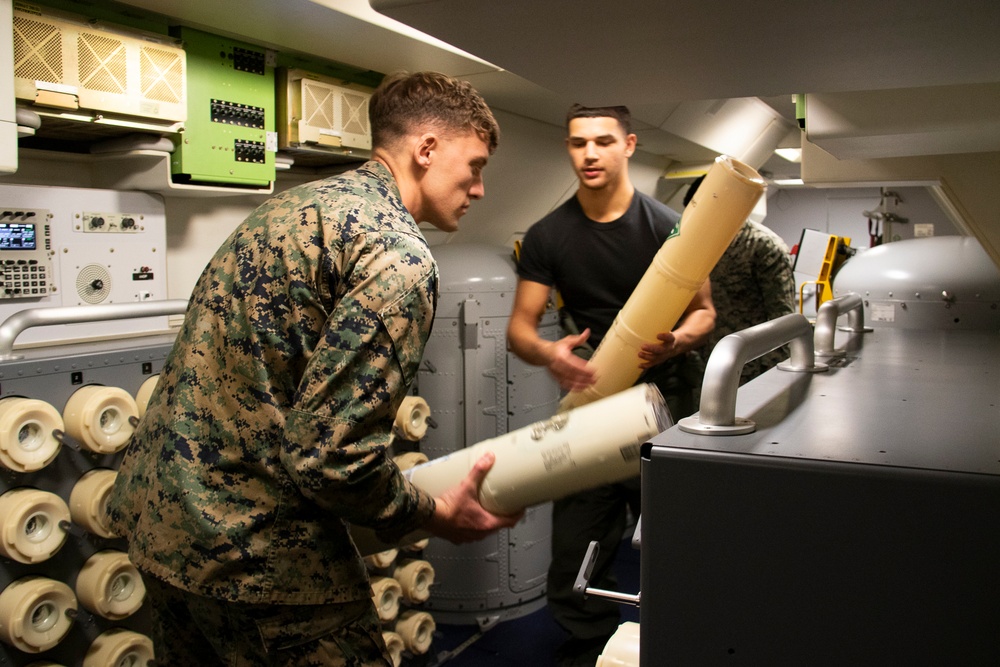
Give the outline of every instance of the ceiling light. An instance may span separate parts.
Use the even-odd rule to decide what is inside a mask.
[[[800,163],[802,153],[801,148],[777,148],[773,152],[786,160],[795,163]]]

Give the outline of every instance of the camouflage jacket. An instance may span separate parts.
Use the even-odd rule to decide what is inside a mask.
[[[727,335],[793,312],[795,301],[795,283],[787,246],[777,234],[763,225],[748,220],[744,223],[710,275],[713,302],[717,311],[716,325],[701,353],[705,361],[719,340]],[[741,377],[741,383],[745,383],[788,357],[787,348],[779,348],[745,364]]]
[[[433,514],[434,499],[410,485],[387,455],[392,420],[415,374],[431,328],[438,284],[437,267],[387,168],[371,161],[353,172],[291,189],[269,200],[249,216],[219,249],[196,284],[182,328],[121,467],[109,504],[110,517],[119,535],[128,536],[131,560],[141,569],[182,589],[212,597],[258,603],[310,604],[361,599],[371,595],[365,568],[349,536],[348,523],[374,528],[382,539],[391,540],[421,526]]]

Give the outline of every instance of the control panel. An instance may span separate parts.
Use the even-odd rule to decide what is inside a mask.
[[[49,222],[51,215],[47,209],[5,208],[0,202],[0,299],[11,299],[36,300],[49,294],[53,277],[50,226]]]
[[[60,306],[94,306],[167,299],[166,262],[166,229],[164,203],[159,197],[148,193],[81,188],[0,184],[0,322],[22,310]],[[17,344],[60,342],[99,337],[119,337],[167,329],[167,317],[125,319],[111,324],[88,323],[30,328],[17,337]]]

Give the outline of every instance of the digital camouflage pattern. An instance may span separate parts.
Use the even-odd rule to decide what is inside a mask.
[[[304,605],[243,604],[217,600],[185,592],[150,577],[147,595],[157,620],[151,631],[156,653],[156,664],[165,666],[204,667],[208,665],[251,667],[275,667],[279,665],[294,665],[298,667],[390,667],[392,662],[381,633],[381,624],[371,600],[360,600],[338,604]]]
[[[716,325],[701,353],[706,362],[715,345],[727,335],[793,312],[795,301],[795,283],[787,246],[777,234],[761,224],[746,220],[710,275],[713,302],[717,311]],[[745,364],[741,377],[741,385],[759,375],[788,357],[787,347],[781,347]]]
[[[264,203],[239,226],[213,257],[194,289],[185,321],[120,469],[110,501],[110,515],[119,535],[128,536],[130,557],[137,567],[183,590],[221,599],[255,603],[312,604],[367,599],[371,594],[365,567],[349,536],[347,523],[372,527],[389,541],[421,526],[433,514],[434,499],[409,484],[386,454],[393,417],[416,373],[431,327],[438,283],[437,267],[416,224],[404,207],[392,175],[380,163],[370,162],[347,174],[293,188]]]

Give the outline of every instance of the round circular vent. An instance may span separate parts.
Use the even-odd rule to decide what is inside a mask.
[[[104,266],[97,264],[91,264],[83,268],[77,276],[76,285],[78,295],[85,303],[98,304],[108,298],[111,290],[111,275]]]

